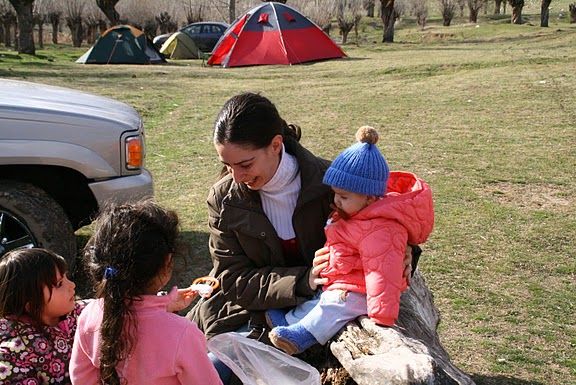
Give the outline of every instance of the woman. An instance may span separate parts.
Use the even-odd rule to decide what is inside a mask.
[[[220,280],[221,289],[210,298],[199,302],[188,314],[209,337],[225,332],[246,329],[248,324],[265,325],[264,311],[273,308],[294,307],[314,295],[317,286],[325,283],[318,273],[327,265],[328,253],[323,247],[325,240],[324,227],[330,212],[331,188],[321,182],[329,162],[315,156],[298,143],[300,135],[299,128],[286,124],[271,101],[259,94],[244,93],[233,97],[226,102],[217,117],[214,130],[214,144],[220,160],[225,166],[222,178],[210,189],[208,200],[210,237],[209,246],[213,262],[211,274]],[[409,274],[411,257],[407,252],[405,276]]]

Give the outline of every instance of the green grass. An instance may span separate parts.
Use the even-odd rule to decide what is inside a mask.
[[[539,28],[537,14],[526,14],[533,25],[513,26],[502,20],[484,17],[478,27],[457,19],[453,27],[443,28],[435,21],[421,31],[407,18],[398,25],[395,45],[381,45],[381,30],[366,24],[358,42],[346,45],[347,59],[292,66],[272,66],[229,69],[203,67],[200,61],[182,61],[160,66],[84,66],[72,62],[86,50],[53,45],[33,57],[0,50],[0,76],[71,87],[112,97],[133,105],[145,118],[148,150],[147,165],[154,175],[157,200],[180,213],[184,234],[191,247],[185,279],[209,272],[204,198],[220,167],[211,144],[211,127],[219,108],[229,96],[244,90],[260,91],[274,101],[285,119],[303,126],[303,144],[319,155],[331,158],[353,141],[353,134],[360,125],[369,124],[378,128],[382,137],[379,143],[392,168],[415,171],[433,186],[437,220],[433,235],[425,246],[420,266],[442,315],[440,337],[456,365],[472,375],[477,384],[576,384],[576,223],[575,219],[576,121],[576,26],[556,17],[560,4],[550,19],[550,28]]]

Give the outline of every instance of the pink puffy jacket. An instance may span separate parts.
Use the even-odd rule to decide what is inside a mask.
[[[428,185],[412,173],[391,171],[387,186],[387,192],[384,198],[368,206],[347,220],[337,219],[326,226],[327,245],[330,249],[330,258],[329,265],[320,275],[329,279],[323,290],[341,289],[367,294],[368,316],[381,325],[392,326],[398,317],[401,292],[407,288],[407,281],[403,277],[403,260],[407,244],[420,244],[426,241],[433,228],[434,216],[432,194]]]

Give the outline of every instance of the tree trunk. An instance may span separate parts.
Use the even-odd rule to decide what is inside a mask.
[[[46,21],[46,15],[38,12],[34,14],[33,15],[33,26],[36,25],[38,26],[38,45],[39,49],[43,49],[44,48],[43,39],[43,27]]]
[[[375,1],[373,0],[368,0],[370,1],[366,1],[366,5],[367,17],[369,17],[373,18],[375,13]]]
[[[464,15],[464,10],[466,6],[466,0],[460,0],[459,2],[458,0],[459,12],[460,10],[459,15],[461,17],[465,16]]]
[[[67,17],[66,19],[67,25],[71,31],[73,46],[76,47],[80,47],[82,43],[84,32],[82,21],[82,18],[79,16],[75,17]]]
[[[576,3],[571,3],[569,6],[570,19],[570,23],[576,23]]]
[[[52,40],[53,44],[58,44],[58,32],[60,20],[61,15],[57,12],[53,12],[48,15],[48,16],[50,23],[52,27]]]
[[[362,317],[356,322],[350,322],[336,337],[329,348],[357,385],[422,384],[445,385],[474,385],[469,376],[452,364],[448,354],[441,344],[437,331],[440,315],[433,301],[433,296],[427,287],[423,278],[417,270],[411,281],[410,288],[402,294],[399,319],[396,326],[390,328],[378,326],[367,317]]]
[[[522,10],[523,6],[513,6],[512,11],[511,23],[514,24],[522,24]]]
[[[229,22],[231,25],[236,18],[236,0],[229,0]]]
[[[427,17],[422,15],[419,15],[417,18],[417,24],[421,27],[422,31],[424,29],[426,25]]]
[[[3,24],[3,33],[4,31],[3,39],[4,45],[7,47],[12,47],[11,32],[12,23],[8,22],[9,21],[4,21]]]
[[[551,1],[552,0],[542,0],[541,3],[541,22],[540,26],[543,27],[548,27],[549,25],[549,8]]]
[[[102,35],[108,28],[108,26],[104,20],[100,19],[99,22],[99,34]]]
[[[106,16],[110,22],[112,26],[119,24],[120,16],[116,10],[115,7],[119,0],[95,0],[99,8]]]
[[[499,15],[500,13],[500,9],[502,4],[502,0],[495,0],[494,16],[495,15]]]
[[[441,1],[440,3],[443,22],[443,26],[447,27],[450,26],[452,20],[454,16],[456,4],[454,2],[450,1]]]
[[[43,39],[43,23],[39,23],[38,26],[38,38],[39,48],[42,49],[44,48]]]
[[[10,0],[10,2],[16,11],[19,31],[18,36],[18,53],[35,55],[35,49],[33,35],[33,6],[34,0]]]
[[[98,34],[99,29],[98,24],[98,22],[93,21],[88,23],[85,23],[86,27],[85,36],[87,44],[92,45],[96,41]]]
[[[383,34],[383,38],[382,42],[387,43],[392,43],[394,39],[394,25],[395,21],[394,0],[381,0],[381,18],[383,22],[384,29]]]
[[[469,10],[469,22],[472,23],[477,23],[478,13],[479,10],[472,7],[470,7]]]

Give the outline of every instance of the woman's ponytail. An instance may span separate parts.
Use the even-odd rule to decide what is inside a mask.
[[[284,131],[284,137],[288,137],[293,139],[298,142],[300,142],[299,141],[301,137],[301,130],[300,126],[293,124],[288,124],[287,123],[286,128]]]

